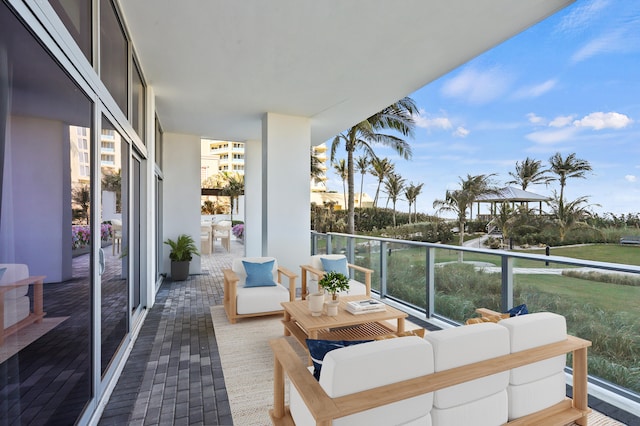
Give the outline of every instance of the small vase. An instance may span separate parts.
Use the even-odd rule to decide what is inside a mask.
[[[330,301],[328,302],[327,303],[327,315],[330,316],[337,316],[338,314],[338,310],[339,302],[337,301]]]
[[[319,316],[322,314],[324,302],[324,293],[313,293],[307,297],[309,309],[311,311],[311,315],[315,317]]]

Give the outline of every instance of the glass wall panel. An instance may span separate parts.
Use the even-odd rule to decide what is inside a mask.
[[[4,294],[3,311],[0,327],[0,422],[7,424],[75,424],[92,396],[92,296],[93,292],[91,250],[93,242],[101,239],[91,234],[94,218],[92,190],[96,186],[91,174],[93,105],[89,98],[78,88],[4,3],[0,3],[0,146],[0,291]],[[10,286],[17,281],[25,284],[14,289]]]
[[[146,99],[145,92],[145,87],[143,82],[142,75],[136,62],[133,60],[132,83],[132,106],[131,123],[145,146],[146,144],[145,122],[144,124],[146,106],[145,99]]]
[[[84,0],[49,0],[49,2],[75,41],[82,51],[89,62],[92,63],[92,2]]]
[[[155,163],[158,168],[162,169],[163,145],[163,132],[158,118],[156,114],[155,121]]]
[[[117,14],[114,6],[111,0],[100,0],[100,75],[101,79],[125,115],[128,116],[128,46],[126,36]]]
[[[128,289],[129,211],[128,206],[129,170],[128,166],[129,156],[129,146],[112,124],[103,116],[102,121],[101,149],[102,216],[101,220],[105,235],[103,252],[105,261],[105,269],[101,277],[101,372],[103,375],[128,331]]]

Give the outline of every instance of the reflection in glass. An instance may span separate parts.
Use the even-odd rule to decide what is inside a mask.
[[[128,145],[107,119],[103,117],[101,139],[101,171],[102,225],[105,229],[104,248],[105,270],[101,277],[101,374],[105,373],[108,366],[128,331],[128,264],[129,244],[128,231],[129,227],[128,212]]]
[[[91,246],[96,239],[90,232],[93,218],[91,166],[92,103],[8,9],[5,3],[0,3],[0,93],[0,259],[2,273],[0,288],[23,278],[44,283],[41,287],[35,284],[4,292],[4,317],[15,326],[2,329],[0,357],[0,422],[8,424],[75,424],[92,396],[92,320],[91,313],[92,281]],[[32,323],[28,319],[40,310],[40,303],[45,316]],[[26,341],[27,345],[17,343],[19,338]]]
[[[49,0],[49,2],[89,62],[92,62],[92,2],[80,0]]]
[[[100,0],[100,75],[101,79],[109,91],[124,114],[128,115],[128,44],[124,31],[111,0]]]
[[[145,135],[145,127],[144,123],[145,113],[145,89],[141,73],[135,61],[133,61],[132,84],[132,106],[131,123],[144,144],[146,144]]]

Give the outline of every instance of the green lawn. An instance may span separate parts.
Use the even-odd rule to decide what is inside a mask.
[[[612,244],[594,244],[590,245],[567,247],[557,247],[551,249],[551,255],[568,257],[580,259],[624,264],[640,266],[640,246]],[[538,250],[528,250],[522,252],[538,254],[545,254],[545,248]]]
[[[589,304],[610,312],[624,312],[637,313],[640,309],[640,287],[629,286],[591,281],[557,275],[518,274],[514,280],[514,286],[525,285],[544,291],[566,297],[580,304]]]

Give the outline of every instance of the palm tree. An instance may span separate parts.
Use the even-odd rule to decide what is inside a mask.
[[[552,180],[557,180],[560,184],[560,194],[558,200],[560,204],[564,204],[564,190],[567,178],[586,178],[586,172],[593,170],[589,162],[585,160],[576,158],[575,152],[570,154],[563,160],[561,153],[558,152],[549,159],[550,167],[551,165],[550,171],[557,175],[557,178],[552,178]]]
[[[79,214],[80,218],[85,219],[85,222],[88,226],[90,218],[91,194],[90,188],[87,184],[82,184],[77,186],[72,189],[72,202],[79,206]]]
[[[364,176],[367,172],[370,163],[369,159],[365,156],[361,156],[356,160],[355,167],[357,171],[361,174],[361,180],[360,191],[359,206],[360,210],[362,208],[363,188],[363,184]]]
[[[222,193],[230,198],[230,217],[232,223],[233,221],[233,212],[235,203],[240,195],[243,195],[244,191],[244,176],[238,173],[222,172],[223,179],[226,181],[226,185],[222,189]]]
[[[405,197],[409,204],[409,223],[411,223],[411,208],[413,204],[415,211],[414,217],[414,222],[417,222],[417,198],[421,191],[424,184],[422,183],[418,185],[413,185],[415,184],[411,183],[405,189]]]
[[[345,159],[341,159],[337,162],[334,162],[333,165],[335,171],[339,176],[342,180],[343,184],[343,188],[344,204],[346,208],[347,202],[346,181],[348,177],[348,171],[346,165]]]
[[[392,201],[393,215],[393,222],[394,228],[396,225],[396,204],[398,199],[401,195],[404,188],[404,184],[405,180],[399,174],[393,173],[389,175],[384,183],[385,187],[385,192],[388,196],[388,199]]]
[[[347,155],[348,211],[347,232],[351,234],[355,233],[354,224],[354,152],[361,147],[372,159],[375,155],[372,144],[379,144],[393,148],[399,155],[406,159],[410,159],[412,154],[410,145],[400,137],[379,132],[384,129],[390,129],[406,137],[412,136],[415,123],[413,117],[418,111],[415,102],[410,97],[406,97],[334,137],[331,147],[331,159],[333,159],[340,143],[344,142]]]
[[[539,160],[535,160],[528,157],[522,162],[516,162],[515,172],[509,172],[509,175],[515,179],[512,180],[505,183],[508,184],[516,184],[521,186],[522,190],[526,190],[529,185],[544,183],[548,184],[551,179],[548,175],[549,170],[542,167],[542,162]]]
[[[377,207],[377,204],[379,196],[380,188],[383,182],[387,176],[394,172],[394,164],[390,162],[389,158],[384,158],[380,159],[374,156],[371,161],[371,168],[368,172],[378,179],[378,183],[374,199],[374,208]]]
[[[444,199],[436,199],[433,203],[433,207],[437,209],[437,212],[452,212],[456,214],[458,222],[459,232],[459,245],[462,246],[464,242],[464,234],[467,210],[471,209],[474,201],[483,195],[495,194],[497,191],[493,185],[492,178],[495,175],[485,175],[483,174],[474,176],[468,175],[466,179],[459,178],[461,188],[457,190],[447,190]],[[463,259],[463,252],[459,250],[458,257],[460,263]]]
[[[317,153],[311,148],[310,158],[311,162],[310,167],[310,176],[311,180],[316,182],[320,180],[323,176],[323,171],[321,167],[321,162],[319,158]]]
[[[557,227],[561,242],[563,242],[569,230],[575,228],[593,228],[585,222],[589,218],[593,215],[589,209],[591,205],[587,203],[589,197],[583,196],[571,201],[565,203],[559,195],[554,190],[554,196],[552,200],[547,202],[552,211],[554,219],[554,223]]]

